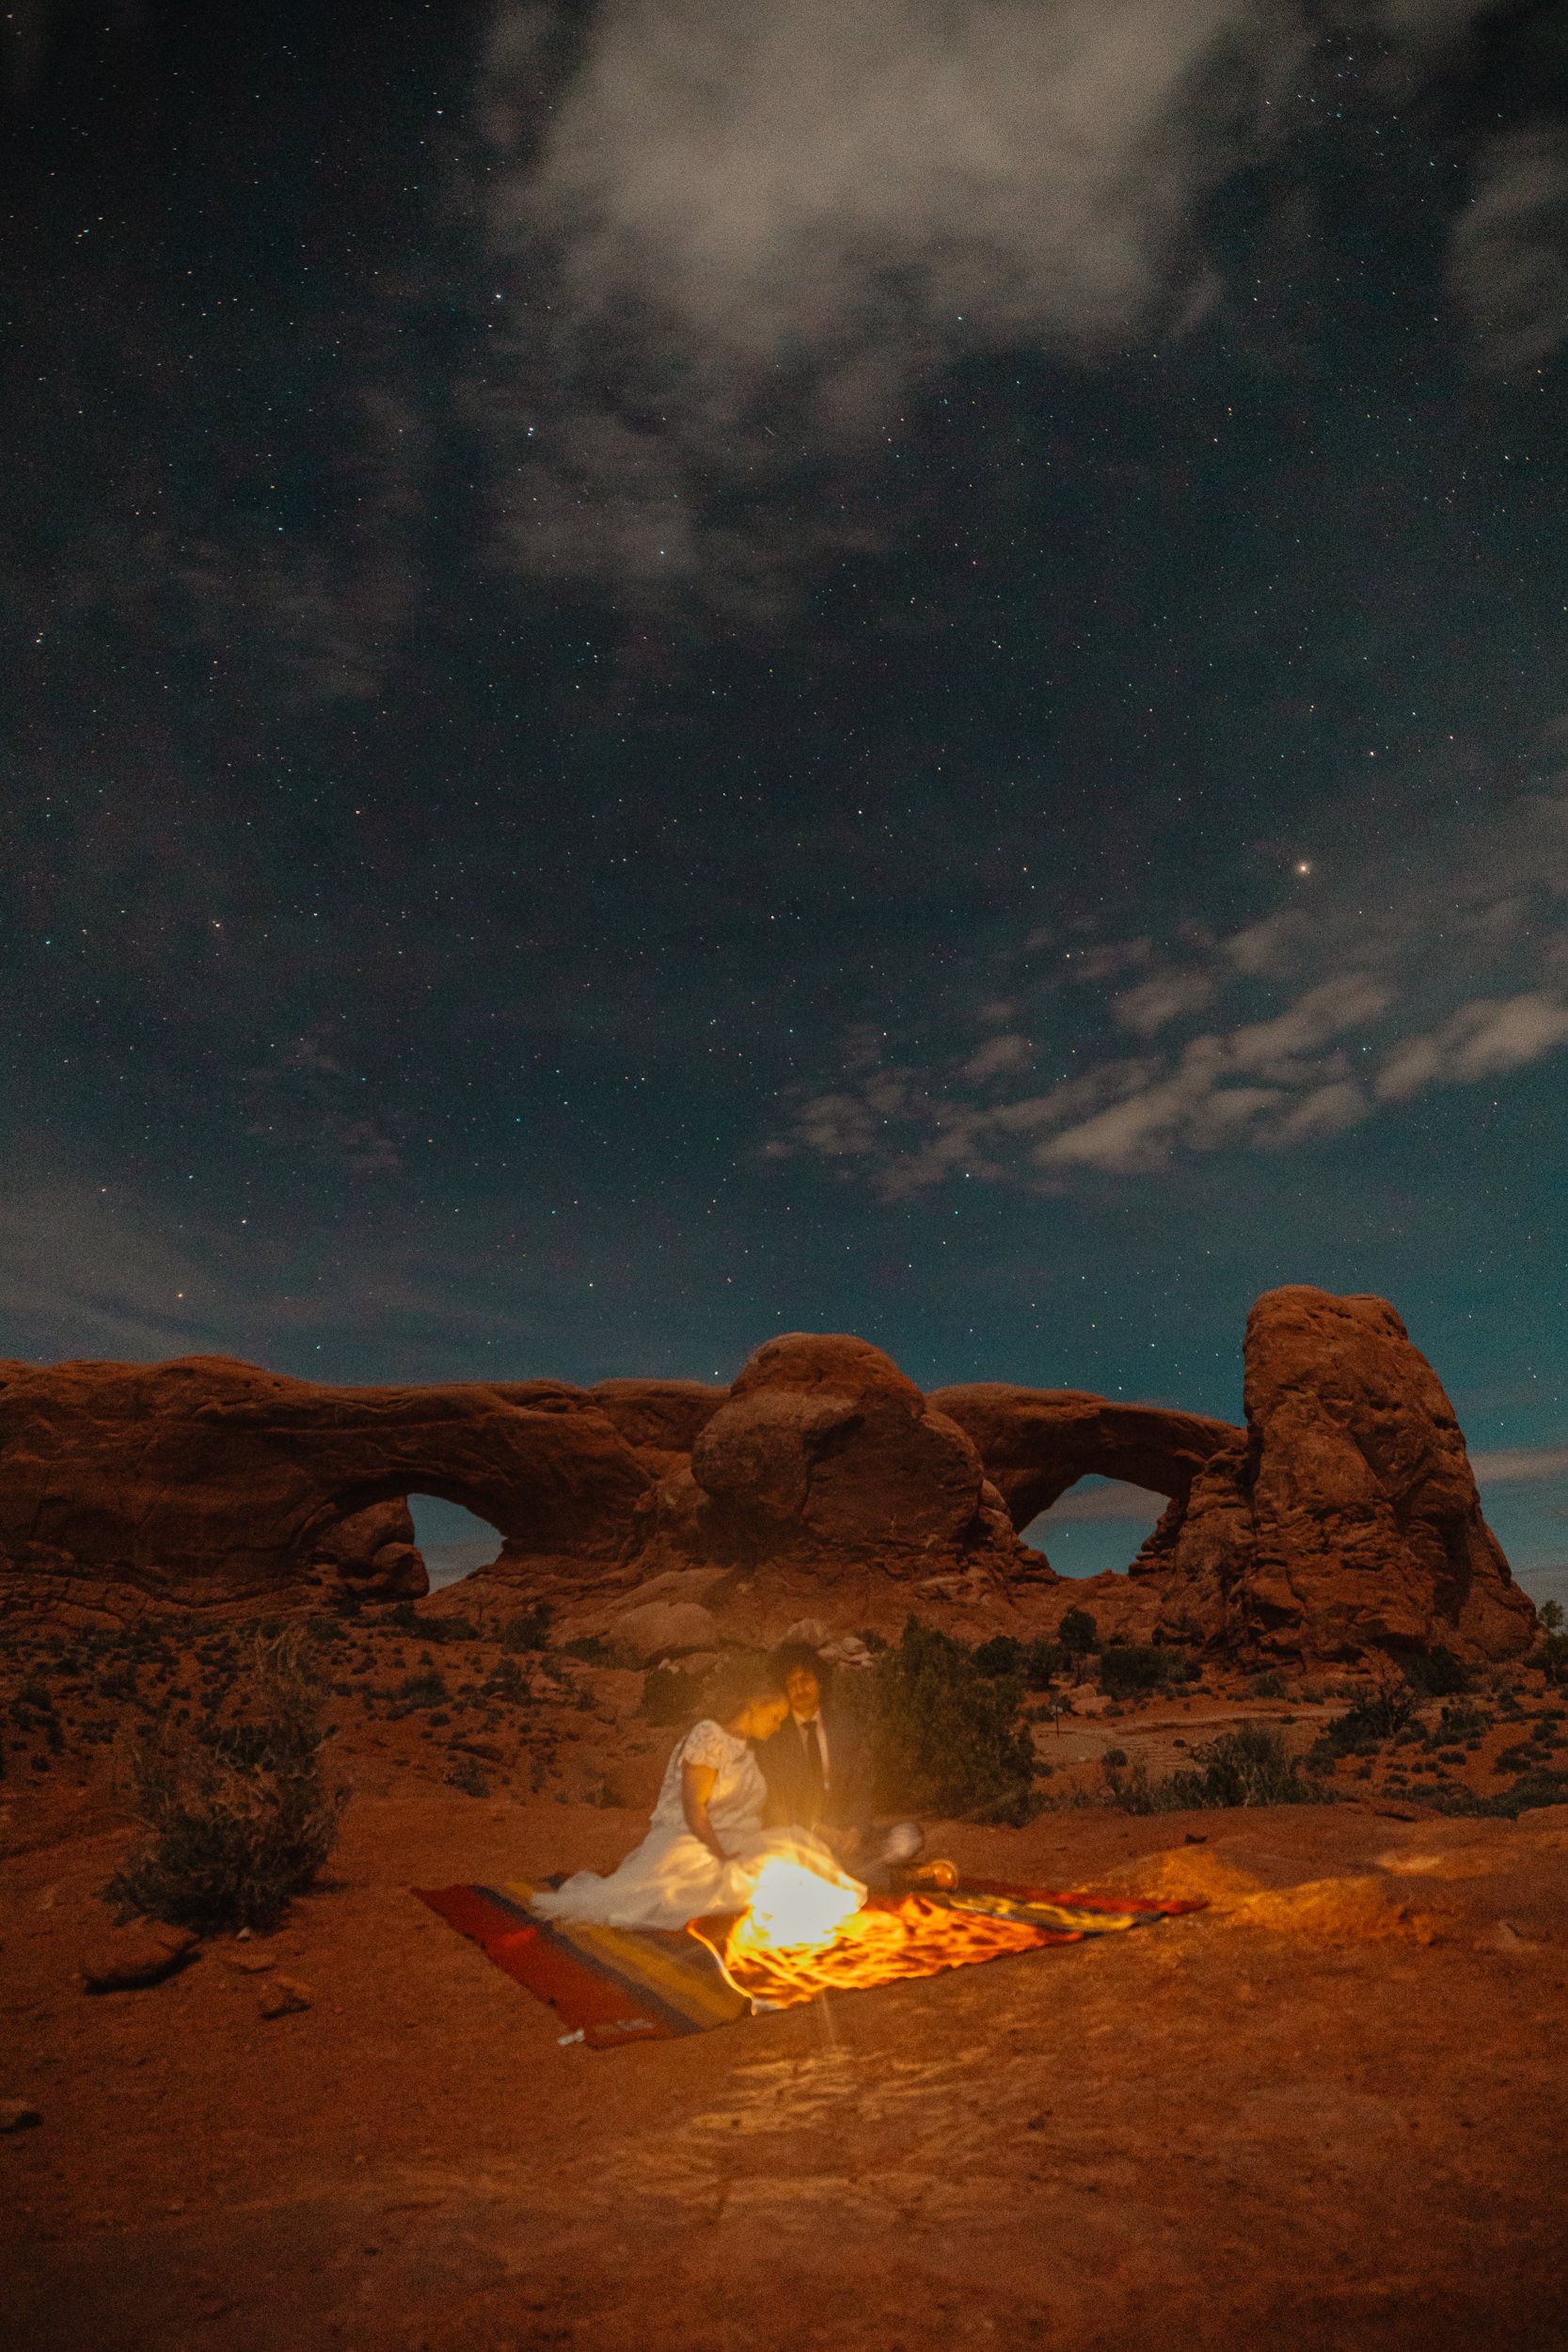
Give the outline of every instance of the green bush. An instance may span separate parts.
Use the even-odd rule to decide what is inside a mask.
[[[1564,1613],[1560,1603],[1550,1599],[1540,1608],[1539,1616],[1543,1631],[1532,1661],[1544,1673],[1547,1680],[1555,1686],[1568,1685],[1568,1631],[1564,1631]]]
[[[1408,1689],[1391,1685],[1356,1699],[1343,1715],[1326,1726],[1313,1746],[1311,1760],[1314,1765],[1326,1765],[1341,1756],[1369,1756],[1410,1724],[1414,1712],[1415,1699]]]
[[[617,1654],[613,1646],[600,1636],[590,1634],[575,1638],[562,1645],[562,1655],[580,1662],[598,1665],[608,1665],[616,1663]]]
[[[1180,1770],[1162,1781],[1152,1783],[1141,1762],[1125,1773],[1107,1765],[1106,1774],[1116,1804],[1132,1813],[1322,1803],[1322,1791],[1302,1774],[1278,1734],[1259,1724],[1243,1724],[1194,1751],[1194,1769]]]
[[[1440,1716],[1440,1736],[1447,1740],[1474,1740],[1488,1728],[1491,1718],[1482,1708],[1468,1700],[1458,1704],[1443,1706]]]
[[[861,1696],[855,1686],[869,1683],[861,1703],[866,1707],[879,1803],[888,1808],[1021,1824],[1033,1813],[1034,1746],[1020,1718],[1022,1689],[1017,1678],[991,1679],[982,1671],[967,1645],[911,1616],[899,1643],[881,1653],[868,1676],[841,1678],[844,1696]]]
[[[1095,1619],[1082,1608],[1075,1607],[1067,1612],[1058,1625],[1057,1639],[1062,1648],[1074,1657],[1095,1651],[1099,1639]]]
[[[1021,1677],[1024,1648],[1023,1643],[1015,1637],[1004,1634],[998,1634],[978,1645],[973,1653],[976,1668],[989,1678]]]
[[[499,1631],[499,1644],[502,1649],[515,1652],[539,1651],[546,1647],[552,1615],[552,1605],[547,1601],[540,1601],[528,1610],[508,1619]]]
[[[477,1758],[466,1755],[455,1757],[447,1777],[448,1784],[471,1797],[481,1799],[488,1797],[491,1793],[490,1784]]]
[[[1425,1696],[1442,1698],[1465,1693],[1472,1687],[1469,1672],[1451,1651],[1440,1645],[1408,1657],[1403,1662],[1404,1673],[1412,1687]]]
[[[323,1771],[325,1693],[297,1630],[254,1639],[246,1714],[236,1721],[184,1728],[164,1722],[134,1742],[127,1753],[129,1778],[143,1833],[103,1891],[123,1916],[141,1914],[204,1931],[277,1926],[293,1897],[312,1884],[335,1844],[347,1788],[328,1784]]]
[[[1109,1645],[1101,1655],[1100,1686],[1102,1692],[1115,1699],[1158,1691],[1188,1678],[1191,1670],[1184,1653],[1169,1647],[1131,1645]]]
[[[1030,1691],[1045,1691],[1066,1663],[1066,1654],[1059,1645],[1042,1638],[1024,1643],[1012,1635],[996,1635],[977,1646],[974,1653],[976,1667],[990,1679],[1011,1678],[1020,1680]]]

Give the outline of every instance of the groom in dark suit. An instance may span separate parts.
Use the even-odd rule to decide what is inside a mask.
[[[768,1792],[764,1820],[768,1827],[796,1827],[817,1834],[850,1869],[873,1885],[885,1883],[892,1868],[911,1861],[925,1841],[916,1823],[900,1823],[891,1830],[872,1828],[873,1791],[866,1748],[852,1716],[832,1704],[830,1672],[817,1652],[805,1643],[787,1643],[775,1653],[773,1661],[790,1702],[790,1711],[778,1730],[756,1750]]]

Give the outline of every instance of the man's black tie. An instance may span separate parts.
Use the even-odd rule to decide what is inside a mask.
[[[803,1760],[807,1783],[813,1805],[812,1822],[820,1816],[825,1795],[825,1781],[821,1750],[816,1718],[800,1724]]]

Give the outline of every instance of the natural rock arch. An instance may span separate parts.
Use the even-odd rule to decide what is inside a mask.
[[[332,1388],[263,1372],[229,1358],[190,1358],[154,1366],[75,1362],[44,1369],[15,1362],[0,1367],[0,1548],[8,1602],[85,1618],[122,1615],[142,1606],[241,1607],[281,1602],[339,1581],[373,1598],[424,1590],[404,1498],[412,1491],[442,1495],[491,1522],[516,1553],[587,1566],[613,1562],[628,1537],[638,1502],[666,1463],[691,1442],[718,1396],[693,1383],[610,1382],[599,1393],[547,1382],[416,1388]]]
[[[965,1431],[1007,1505],[1015,1528],[1022,1530],[1082,1478],[1097,1474],[1185,1502],[1195,1472],[1209,1457],[1244,1434],[1231,1423],[1153,1406],[1117,1404],[1087,1391],[1033,1389],[1000,1383],[974,1383],[930,1391],[928,1403]]]
[[[923,1395],[881,1351],[850,1335],[786,1334],[759,1349],[728,1391],[695,1383],[621,1380],[584,1390],[551,1381],[337,1390],[214,1357],[155,1364],[0,1365],[0,1602],[71,1622],[164,1608],[268,1609],[342,1589],[387,1599],[424,1589],[405,1500],[410,1491],[446,1497],[496,1526],[505,1540],[486,1597],[515,1600],[533,1582],[605,1615],[607,1631],[653,1608],[644,1638],[665,1643],[670,1607],[685,1610],[684,1640],[774,1639],[785,1614],[884,1629],[925,1608],[960,1632],[1050,1631],[1069,1606],[1089,1606],[1103,1633],[1188,1643],[1220,1655],[1331,1660],[1445,1642],[1469,1657],[1506,1658],[1528,1648],[1536,1619],[1484,1520],[1457,1420],[1436,1376],[1386,1301],[1291,1286],[1263,1295],[1249,1316],[1244,1350],[1246,1425],[1080,1392],[975,1383]],[[1168,1496],[1166,1512],[1124,1575],[1061,1580],[1015,1534],[1081,1477],[1096,1472]]]

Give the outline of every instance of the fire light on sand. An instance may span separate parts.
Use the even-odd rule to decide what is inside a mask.
[[[718,1957],[730,1983],[754,2001],[780,2008],[801,2004],[829,1990],[862,1989],[1075,1939],[1084,1931],[1065,1912],[1058,1927],[1000,1915],[1000,1908],[959,1908],[937,1899],[911,1894],[895,1902],[861,1909],[854,1889],[830,1883],[797,1864],[779,1860],[760,1871],[751,1909],[734,1921],[721,1940],[694,1928]],[[1096,1917],[1096,1930],[1131,1923]]]

